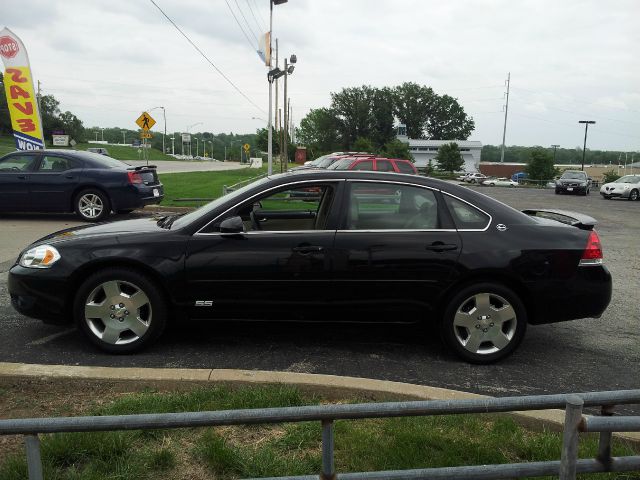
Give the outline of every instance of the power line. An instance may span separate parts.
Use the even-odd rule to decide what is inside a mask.
[[[267,23],[262,15],[255,2],[257,0],[251,0],[256,8],[257,13],[258,11],[258,16],[260,17],[260,21],[261,19],[263,25],[267,25]],[[262,29],[265,31],[269,30],[268,29],[266,26]]]
[[[266,28],[263,28],[258,22],[253,9],[249,0],[246,0],[246,2],[248,6],[255,23],[258,28],[258,31],[261,32],[266,31]]]
[[[250,103],[263,113],[267,113],[254,102],[231,81],[202,51],[178,26],[156,3],[154,0],[149,0],[162,14],[184,37],[217,72],[239,93]]]
[[[259,47],[259,41],[256,35],[251,26],[247,20],[242,9],[240,7],[238,0],[234,0],[237,7],[244,20],[246,25],[256,41],[256,42]]]
[[[236,22],[246,39],[254,51],[258,50],[258,46],[253,44],[250,39],[249,37],[240,23],[233,10],[227,0],[225,0],[225,4],[226,3],[228,8]]]

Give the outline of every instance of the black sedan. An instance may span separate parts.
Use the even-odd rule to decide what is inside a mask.
[[[164,196],[163,187],[158,179],[155,167],[132,167],[122,162],[101,154],[71,150],[38,150],[34,151],[17,151],[0,158],[0,212],[74,212],[83,220],[92,222],[104,220],[111,212],[126,213],[146,205],[159,203]]]
[[[428,335],[440,335],[459,356],[473,363],[489,363],[510,354],[522,339],[528,324],[542,324],[602,315],[611,298],[611,277],[603,262],[602,249],[591,218],[565,211],[529,210],[523,213],[470,189],[430,178],[394,173],[302,170],[261,179],[187,214],[122,221],[61,231],[41,239],[25,249],[8,276],[12,304],[20,313],[52,323],[75,322],[91,341],[108,352],[123,353],[136,351],[157,339],[169,322],[232,320],[288,320],[350,322],[423,322]]]
[[[584,171],[570,170],[565,170],[555,184],[555,194],[579,194],[585,196],[589,194],[592,182],[592,179]]]

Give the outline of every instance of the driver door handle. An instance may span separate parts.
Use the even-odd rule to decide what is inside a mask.
[[[302,246],[294,247],[292,248],[293,252],[299,253],[303,255],[322,252],[324,249],[324,247],[320,246],[306,245],[308,246]]]
[[[456,250],[459,246],[455,244],[445,244],[442,242],[435,242],[425,247],[428,251],[429,250],[436,252],[440,252]]]

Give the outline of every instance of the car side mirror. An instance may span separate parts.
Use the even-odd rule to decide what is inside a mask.
[[[227,233],[234,234],[241,233],[245,232],[245,226],[240,216],[236,216],[226,219],[220,223],[220,233]]]

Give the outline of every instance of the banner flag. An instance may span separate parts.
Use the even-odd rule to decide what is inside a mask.
[[[271,60],[270,39],[270,32],[266,32],[265,34],[260,36],[259,43],[259,48],[257,52],[260,57],[268,68],[271,64]]]
[[[0,53],[5,67],[4,74],[4,84],[14,137],[18,150],[35,150],[44,148],[44,139],[38,102],[35,93],[28,56],[22,41],[6,27],[0,33]]]

